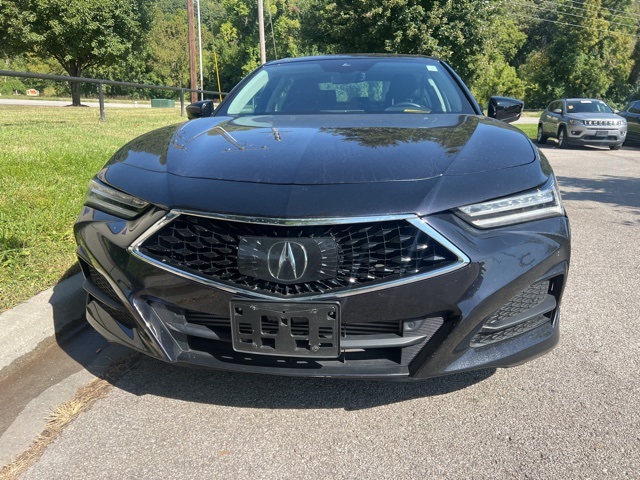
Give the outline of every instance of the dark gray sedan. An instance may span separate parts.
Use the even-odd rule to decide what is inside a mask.
[[[640,145],[640,100],[637,100],[630,103],[626,106],[619,113],[627,122],[627,134],[625,144],[631,144]]]
[[[572,145],[584,145],[607,146],[613,150],[619,149],[625,141],[627,130],[627,121],[622,117],[618,115],[602,100],[585,98],[559,99],[551,103],[541,115],[538,126],[537,143],[545,144],[549,137],[557,138],[559,148],[566,148]]]
[[[255,373],[396,379],[420,379],[470,370],[514,366],[545,353],[558,343],[561,300],[570,262],[570,229],[550,164],[523,132],[498,120],[517,120],[523,107],[522,101],[492,96],[487,117],[450,65],[437,59],[415,56],[340,55],[277,60],[263,65],[240,83],[214,111],[211,99],[188,106],[191,121],[150,132],[122,147],[92,181],[74,231],[88,295],[87,320],[106,338],[168,362]]]

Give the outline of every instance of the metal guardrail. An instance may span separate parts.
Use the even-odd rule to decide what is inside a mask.
[[[27,72],[20,72],[4,70],[0,70],[0,76],[9,76],[23,78],[30,78],[77,83],[89,83],[98,84],[98,88],[100,111],[101,121],[106,122],[103,85],[109,85],[133,88],[142,88],[159,90],[180,91],[181,112],[181,116],[185,116],[185,107],[184,92],[191,92],[223,96],[227,92],[220,92],[204,90],[154,85],[115,81],[103,79],[97,79],[59,75],[42,74]]]

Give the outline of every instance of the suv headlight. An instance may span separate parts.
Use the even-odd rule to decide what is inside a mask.
[[[480,203],[464,206],[455,210],[456,214],[469,223],[479,228],[492,228],[515,224],[550,217],[563,215],[564,211],[555,178],[551,175],[549,180],[542,186],[534,190]]]
[[[150,203],[115,189],[105,184],[94,178],[89,183],[85,201],[84,204],[88,206],[124,219],[130,219],[135,217],[148,207]]]
[[[570,124],[577,125],[584,125],[585,123],[584,121],[576,119],[570,118],[569,121]]]

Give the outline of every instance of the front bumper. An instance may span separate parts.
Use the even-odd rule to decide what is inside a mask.
[[[622,145],[626,137],[626,127],[622,128],[616,127],[592,127],[580,125],[575,125],[567,124],[567,140],[569,144],[574,145],[618,146]]]
[[[301,358],[252,354],[234,350],[231,343],[229,303],[234,299],[252,300],[250,294],[219,289],[157,267],[134,256],[126,249],[146,230],[164,216],[165,212],[154,211],[137,220],[127,222],[86,207],[77,221],[75,232],[88,295],[87,316],[89,322],[106,338],[168,362],[239,371],[287,375],[351,377],[397,379],[418,379],[477,369],[515,366],[546,352],[558,343],[560,303],[568,271],[570,251],[568,220],[563,216],[490,231],[476,231],[454,216],[445,214],[428,217],[428,223],[467,255],[470,261],[463,268],[416,282],[326,299],[340,305],[342,335],[339,355],[334,358]],[[542,285],[544,301],[522,305],[522,294]],[[510,312],[498,334],[486,326],[501,312]],[[511,318],[519,321],[513,325],[509,324]]]

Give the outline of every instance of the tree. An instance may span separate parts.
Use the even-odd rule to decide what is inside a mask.
[[[306,42],[327,53],[394,53],[430,55],[439,57],[449,62],[470,84],[475,77],[476,66],[472,60],[483,53],[491,32],[491,17],[498,0],[491,0],[480,2],[469,0],[435,0],[431,1],[407,0],[336,0],[327,2],[323,0],[311,0],[311,5],[303,14],[303,36]]]
[[[246,75],[259,66],[260,62],[258,36],[257,2],[253,0],[222,0],[221,3],[224,8],[225,15],[216,19],[214,28],[215,44],[221,76],[222,90],[229,90]],[[302,53],[300,47],[300,0],[265,0],[266,51],[268,60],[292,56],[298,56]],[[217,85],[212,74],[210,84]],[[214,72],[214,68],[209,68],[209,72]],[[213,44],[209,48],[213,51]]]
[[[111,65],[129,56],[131,52],[140,46],[140,42],[149,26],[148,9],[152,0],[9,0],[0,4],[0,32],[5,39],[1,48],[7,52],[28,51],[42,58],[54,58],[70,76],[81,77],[88,68]],[[80,84],[71,83],[73,106],[80,106]]]
[[[637,0],[589,0],[579,3],[569,0],[560,0],[551,8],[533,10],[542,21],[533,23],[532,28],[537,29],[540,24],[549,23],[553,25],[540,30],[548,32],[546,38],[537,38],[537,48],[532,48],[519,72],[529,83],[528,102],[536,106],[543,106],[556,97],[593,97],[609,99],[615,102],[623,102],[629,95],[631,88],[629,81],[633,66],[633,50],[638,30],[638,17],[632,13],[637,7]]]
[[[167,15],[159,11],[155,16],[155,20],[149,38],[149,69],[161,84],[177,87],[189,86],[189,66],[187,14],[186,8],[171,15]]]

